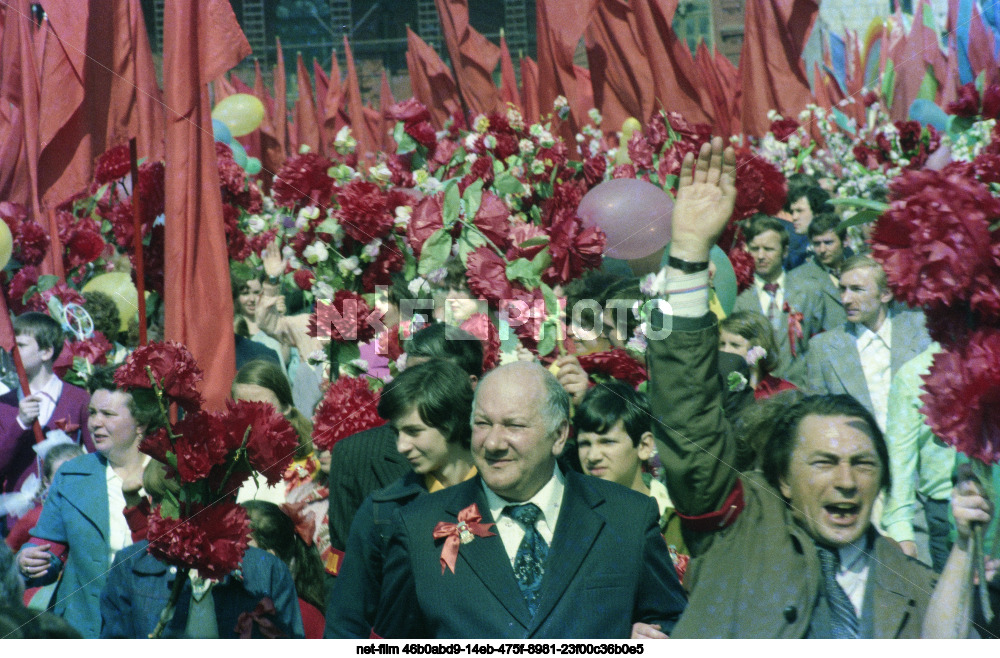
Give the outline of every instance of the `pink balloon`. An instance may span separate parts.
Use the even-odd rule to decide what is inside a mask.
[[[606,181],[593,188],[583,197],[577,211],[585,227],[595,226],[603,230],[607,237],[606,256],[626,260],[631,260],[649,256],[664,246],[670,239],[673,201],[669,195],[654,184],[642,180],[622,178]]]

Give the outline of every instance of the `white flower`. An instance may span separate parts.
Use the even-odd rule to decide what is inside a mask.
[[[314,264],[328,260],[329,256],[329,251],[324,242],[317,240],[305,248],[303,252],[303,255],[309,263]]]
[[[408,290],[412,295],[416,296],[420,295],[423,290],[430,291],[430,286],[424,278],[418,276],[412,280],[407,285]]]
[[[444,187],[440,180],[430,175],[423,183],[419,185],[418,189],[425,194],[430,195],[434,194],[442,190]]]
[[[367,360],[359,358],[350,361],[348,364],[354,367],[363,372],[368,372],[370,366]]]
[[[599,110],[595,108],[593,108],[588,111],[588,115],[593,123],[597,126],[601,125],[602,121],[602,116]]]
[[[248,217],[247,220],[248,229],[253,233],[259,233],[265,230],[267,224],[264,218],[257,214],[253,214]]]
[[[508,122],[512,129],[517,130],[522,130],[524,126],[523,121],[523,117],[517,108],[512,105],[508,105],[506,115]]]
[[[369,168],[370,175],[376,180],[383,183],[388,183],[391,179],[392,173],[384,162]]]
[[[530,164],[530,170],[532,174],[536,175],[540,175],[544,173],[545,169],[545,165],[543,161],[539,160],[533,160]]]
[[[644,354],[646,351],[648,344],[643,334],[641,334],[638,332],[628,340],[626,346],[627,349],[637,353]]]
[[[780,114],[774,109],[769,109],[767,112],[766,117],[768,120],[773,122],[782,118]]]
[[[327,282],[320,280],[315,280],[312,291],[317,300],[329,300],[333,298],[335,292],[332,286]]]
[[[301,144],[298,150],[298,154],[306,154],[310,152],[311,151],[311,147],[307,144]]]
[[[363,272],[360,267],[360,259],[356,256],[352,256],[347,258],[342,259],[337,262],[337,267],[341,274],[345,276],[352,274],[355,275],[359,275]]]
[[[399,372],[403,372],[406,368],[407,354],[404,352],[399,356],[395,362],[396,367]]]
[[[564,95],[560,95],[555,98],[553,105],[553,108],[557,111],[568,107],[568,101]]]
[[[749,349],[745,357],[747,364],[751,367],[755,366],[762,359],[767,358],[767,353],[765,349],[759,345],[755,345]]]
[[[519,148],[520,152],[526,154],[531,152],[535,149],[534,143],[530,140],[525,138],[519,141]]]
[[[362,252],[364,256],[373,261],[378,255],[382,242],[381,238],[376,238],[365,246]]]
[[[473,133],[469,133],[466,137],[464,141],[464,145],[466,149],[470,151],[476,148],[479,136]]]
[[[355,149],[357,145],[356,140],[352,136],[350,127],[344,126],[338,132],[335,138],[334,147],[338,152],[343,153],[351,151]]]
[[[295,227],[300,230],[306,227],[310,221],[319,218],[320,212],[318,208],[314,206],[309,206],[300,210],[295,221]]]
[[[479,156],[475,152],[470,152],[465,155],[464,161],[471,165],[475,163]]]
[[[497,140],[495,136],[491,134],[489,134],[484,137],[483,142],[484,146],[488,149],[496,148],[497,144]]]
[[[484,133],[488,131],[490,126],[490,122],[487,116],[481,114],[477,116],[474,122],[474,130],[479,133]]]

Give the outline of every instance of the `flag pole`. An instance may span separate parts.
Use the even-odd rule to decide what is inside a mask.
[[[132,185],[133,224],[134,231],[133,238],[133,246],[135,254],[135,265],[139,329],[139,346],[147,345],[147,327],[144,274],[144,259],[142,229],[142,200],[140,196],[140,191],[138,171],[137,144],[136,138],[132,137],[129,142]]]

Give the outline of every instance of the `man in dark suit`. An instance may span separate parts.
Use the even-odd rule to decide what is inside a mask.
[[[562,473],[556,462],[569,434],[569,397],[554,376],[536,362],[518,362],[494,370],[477,386],[473,412],[472,453],[479,476],[441,492],[420,498],[396,512],[396,527],[390,540],[376,633],[384,637],[477,638],[594,638],[662,637],[671,631],[686,602],[658,527],[658,512],[654,500],[616,484],[572,472]]]
[[[808,281],[823,293],[821,297],[824,305],[824,331],[835,328],[846,322],[846,316],[840,299],[839,280],[840,270],[847,258],[853,257],[853,252],[845,246],[846,229],[837,230],[841,219],[833,213],[825,213],[818,216],[809,224],[808,233],[814,255],[789,273],[801,280]]]
[[[815,393],[851,395],[873,414],[884,432],[887,413],[888,395],[891,378],[902,365],[919,354],[930,345],[922,311],[891,308],[892,296],[883,269],[877,262],[866,256],[855,256],[845,262],[840,275],[841,298],[848,319],[844,325],[814,338],[807,357],[808,388]]]
[[[744,231],[748,249],[755,262],[754,284],[737,297],[734,310],[748,310],[761,314],[771,322],[780,355],[779,365],[773,374],[801,386],[805,383],[805,358],[811,337],[824,329],[825,319],[821,288],[813,281],[783,269],[782,261],[788,250],[789,237],[780,220],[763,214],[752,216]]]

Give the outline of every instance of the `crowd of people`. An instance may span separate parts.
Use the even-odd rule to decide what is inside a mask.
[[[64,337],[62,325],[44,313],[24,313],[13,324],[31,395],[15,389],[0,396],[0,482],[7,497],[28,491],[30,505],[6,508],[4,552],[0,552],[0,629],[20,629],[21,636],[143,637],[484,638],[853,638],[993,636],[999,631],[973,590],[973,527],[992,518],[981,483],[959,474],[957,454],[934,437],[920,414],[921,380],[935,352],[921,312],[894,301],[881,265],[848,241],[821,185],[803,176],[792,181],[784,218],[758,214],[746,220],[742,231],[755,266],[754,281],[724,318],[710,310],[709,253],[733,213],[735,157],[718,138],[685,160],[673,214],[671,249],[658,282],[671,311],[652,311],[644,383],[591,378],[580,363],[586,355],[623,347],[640,319],[627,316],[641,294],[636,280],[598,271],[564,296],[599,300],[599,337],[566,341],[557,358],[541,360],[520,345],[495,364],[482,340],[458,327],[481,307],[457,273],[440,285],[438,318],[429,317],[402,343],[401,372],[382,389],[376,407],[383,424],[342,439],[329,451],[314,447],[311,418],[322,393],[323,370],[309,358],[322,345],[309,333],[307,309],[278,285],[284,262],[276,247],[264,251],[262,271],[234,267],[232,278],[238,367],[231,398],[267,403],[288,420],[299,438],[292,461],[275,488],[249,480],[236,496],[250,517],[250,543],[237,570],[221,579],[191,573],[180,583],[177,570],[146,551],[150,507],[180,494],[176,472],[140,451],[140,444],[161,422],[146,402],[116,385],[112,366],[91,373],[86,392],[54,374]],[[992,606],[1000,604],[993,561],[986,563]],[[359,351],[387,364],[376,337]],[[401,280],[388,294],[393,313],[409,282]],[[175,589],[181,591],[169,620],[161,615]],[[48,438],[36,443],[35,423]]]

